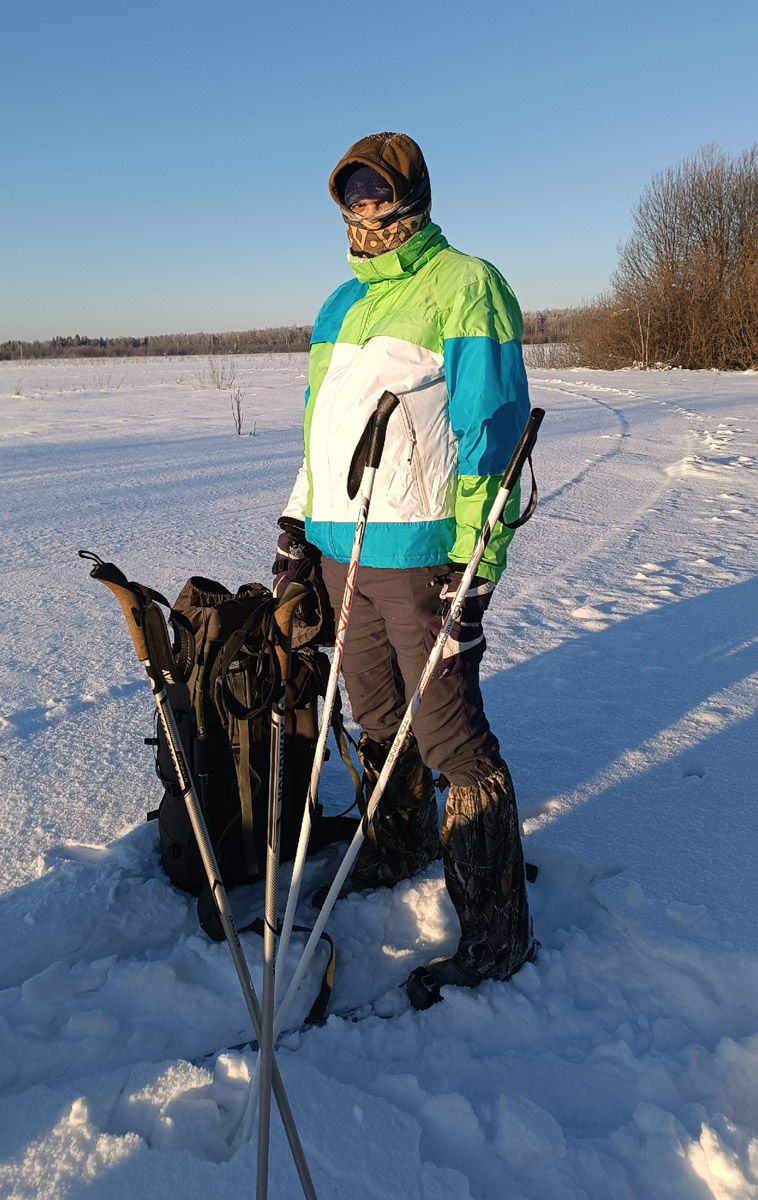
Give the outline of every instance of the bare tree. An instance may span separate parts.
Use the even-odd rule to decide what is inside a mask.
[[[207,369],[200,373],[201,386],[207,386],[220,391],[229,389],[234,386],[236,374],[236,366],[227,359],[216,357],[211,354],[207,360]]]
[[[634,209],[632,236],[619,250],[619,260],[609,294],[586,309],[577,338],[584,361],[599,366],[667,364],[693,368],[745,369],[758,364],[758,144],[732,158],[715,146],[704,147],[696,156],[653,176]]]
[[[241,435],[243,427],[243,402],[245,394],[241,388],[237,388],[231,395],[231,405],[234,425],[237,435]]]

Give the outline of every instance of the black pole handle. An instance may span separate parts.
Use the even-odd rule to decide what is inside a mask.
[[[501,487],[510,492],[521,475],[524,465],[531,454],[537,439],[539,429],[545,415],[545,410],[533,407],[524,430],[512,456],[502,480]]]
[[[349,468],[347,487],[349,497],[352,501],[358,495],[364,471],[368,468],[376,469],[379,465],[382,456],[389,418],[400,402],[396,395],[386,390],[380,399],[374,412],[369,419],[356,448]]]
[[[386,389],[378,403],[372,422],[372,427],[366,466],[375,469],[379,466],[383,452],[388,422],[391,415],[399,404],[398,397]]]

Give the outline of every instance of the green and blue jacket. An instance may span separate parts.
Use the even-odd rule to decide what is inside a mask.
[[[385,389],[397,394],[401,403],[389,420],[384,452],[374,485],[361,562],[368,566],[398,568],[467,562],[531,409],[521,349],[522,319],[516,298],[502,275],[492,265],[451,248],[437,225],[429,223],[400,248],[370,259],[348,258],[356,277],[340,287],[326,300],[315,321],[310,350],[304,431],[305,457],[284,515],[304,520],[307,538],[327,556],[341,562],[349,561],[358,512],[358,499],[348,499],[347,482],[352,455],[369,418]],[[477,573],[496,581],[504,569],[511,532],[498,524]],[[506,507],[506,521],[518,515],[519,488],[515,488]]]

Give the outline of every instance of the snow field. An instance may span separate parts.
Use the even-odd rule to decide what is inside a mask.
[[[364,1005],[359,1022],[332,1015],[323,1028],[285,1035],[278,1057],[319,1196],[474,1200],[670,1200],[758,1197],[758,927],[754,868],[758,638],[756,634],[756,376],[701,373],[531,372],[532,399],[548,410],[535,460],[543,500],[533,523],[518,535],[488,616],[484,701],[514,774],[530,858],[541,870],[529,893],[542,952],[509,983],[446,993],[446,1002],[422,1015],[411,1010],[400,986],[413,966],[454,948],[457,930],[438,864],[406,885],[340,901],[328,926],[339,950],[333,1014]],[[238,1197],[254,1188],[255,1144],[231,1151],[227,1138],[254,1062],[251,1052],[216,1052],[249,1036],[246,1013],[227,950],[199,933],[192,899],[172,889],[159,869],[155,827],[142,819],[159,798],[150,751],[140,743],[152,726],[151,697],[113,597],[89,579],[76,549],[89,548],[173,598],[190,572],[216,576],[231,586],[268,577],[276,522],[300,458],[303,357],[234,359],[252,436],[235,436],[227,393],[208,389],[203,360],[0,364],[3,611],[0,720],[0,1197]],[[279,1121],[273,1120],[271,1196],[300,1194]],[[349,797],[341,766],[330,762],[321,795],[336,811]],[[334,848],[309,864],[303,897],[337,870]],[[257,916],[263,895],[258,887],[233,893],[236,912]],[[261,941],[242,937],[256,986],[260,985]],[[302,1021],[318,982],[314,972],[292,1024]],[[305,898],[298,918],[314,920]]]

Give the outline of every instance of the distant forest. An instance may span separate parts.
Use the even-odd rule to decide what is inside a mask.
[[[126,336],[108,338],[83,336],[57,336],[47,341],[32,341],[12,340],[0,343],[0,360],[127,357],[249,354],[253,353],[306,351],[308,347],[312,326],[289,326],[228,333],[182,333],[138,337]]]
[[[46,341],[9,340],[0,344],[0,360],[87,358],[207,355],[225,355],[307,351],[312,330],[312,326],[288,326],[239,332],[217,333],[170,334],[139,337],[127,336],[106,338],[77,335],[64,337],[58,336]],[[524,342],[537,344],[569,341],[569,331],[572,309],[554,309],[524,313]]]

